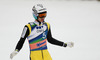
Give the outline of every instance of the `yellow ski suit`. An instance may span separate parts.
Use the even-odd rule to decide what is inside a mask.
[[[33,60],[52,60],[52,59],[47,49],[47,35],[49,28],[50,28],[48,23],[40,24],[42,25],[37,26],[37,22],[33,22],[29,24],[27,24],[27,26],[29,29],[30,33],[28,37],[27,38],[29,42],[30,48],[30,59]]]

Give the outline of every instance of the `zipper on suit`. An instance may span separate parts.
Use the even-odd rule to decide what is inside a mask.
[[[43,54],[43,50],[41,50],[42,55],[42,59],[44,60]]]

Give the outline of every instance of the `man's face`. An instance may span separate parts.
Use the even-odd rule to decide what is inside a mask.
[[[39,14],[38,19],[40,22],[43,22],[45,18],[47,13],[41,13],[43,14]]]
[[[38,20],[41,22],[43,22],[45,18],[45,17],[42,18],[38,17]]]

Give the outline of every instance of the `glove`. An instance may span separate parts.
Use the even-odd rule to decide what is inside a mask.
[[[71,48],[75,45],[74,44],[73,42],[67,42],[66,44],[65,42],[63,46],[66,47],[67,46]]]
[[[74,44],[73,42],[67,42],[67,46],[71,48],[75,45]]]
[[[11,59],[19,52],[16,50],[14,51],[10,54],[10,59]]]

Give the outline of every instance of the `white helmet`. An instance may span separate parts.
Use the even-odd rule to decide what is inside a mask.
[[[37,20],[39,12],[40,13],[47,12],[46,8],[41,4],[36,4],[38,5],[34,5],[32,9],[32,13],[34,18]]]

